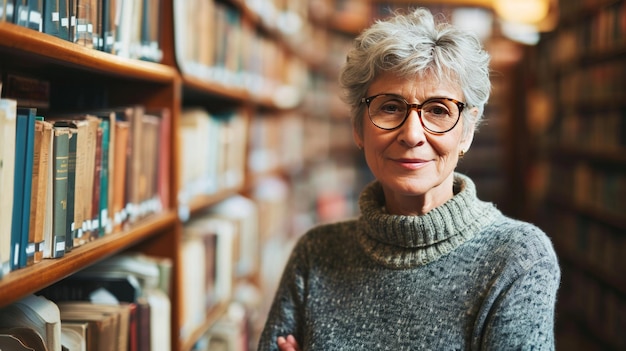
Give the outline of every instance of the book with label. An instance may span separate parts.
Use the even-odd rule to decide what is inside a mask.
[[[12,214],[14,191],[13,182],[14,184],[15,148],[16,114],[17,108],[15,100],[5,99],[0,99],[0,192],[3,196],[0,196],[0,261],[1,265],[0,276],[1,277],[9,273],[11,269],[11,242]]]
[[[67,128],[69,133],[68,150],[68,167],[67,198],[66,225],[65,252],[71,251],[74,246],[74,242],[77,235],[77,231],[75,223],[76,189],[77,150],[78,144],[78,126],[71,121],[59,121],[54,123],[54,127]]]
[[[69,128],[63,127],[54,127],[53,142],[53,177],[53,212],[52,227],[53,231],[51,236],[50,255],[51,258],[58,258],[64,256],[65,252],[65,241],[68,234],[67,219],[68,185],[69,177],[68,178],[69,162],[69,144],[70,132]]]

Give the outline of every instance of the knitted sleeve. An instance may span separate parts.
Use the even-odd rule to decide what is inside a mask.
[[[527,267],[522,267],[523,271],[504,289],[499,294],[491,309],[483,336],[480,348],[482,350],[554,350],[554,311],[557,292],[560,280],[560,270],[556,256],[552,250],[551,246],[547,246],[543,256]]]

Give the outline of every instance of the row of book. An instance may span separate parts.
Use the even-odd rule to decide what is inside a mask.
[[[626,67],[624,67],[622,59],[618,59],[607,62],[602,62],[596,65],[590,66],[580,67],[576,70],[562,77],[559,81],[559,99],[565,103],[574,105],[589,104],[594,104],[596,109],[601,110],[621,107],[614,101],[621,101],[620,97],[626,93]]]
[[[559,126],[556,139],[560,144],[573,146],[584,145],[586,149],[590,149],[598,151],[623,151],[626,147],[626,108],[620,109],[610,109],[605,111],[578,109],[571,113],[566,114],[559,122]]]
[[[3,265],[3,274],[39,262],[45,258],[59,258],[77,246],[124,229],[128,225],[167,207],[169,202],[169,138],[169,110],[148,112],[141,106],[73,114],[39,116],[36,108],[18,108],[15,100],[1,99],[0,104],[0,165],[0,188],[2,195],[0,199],[0,255]]]
[[[601,54],[622,52],[626,42],[626,3],[622,1],[609,1],[601,0],[602,6],[597,10],[590,11],[586,8],[596,6],[592,4],[569,4],[562,10],[563,18],[572,19],[566,23],[572,24],[547,39],[553,44],[543,48],[547,51],[545,57],[552,65],[565,64],[572,64],[576,58]],[[582,21],[578,19],[589,16],[589,20]]]
[[[248,133],[249,118],[243,111],[233,110],[220,113],[210,113],[203,107],[187,107],[182,112],[180,121],[179,136],[181,148],[181,188],[178,195],[179,203],[183,206],[191,201],[195,196],[213,194],[221,190],[236,188],[242,186],[244,181]]]
[[[304,134],[304,122],[300,115],[290,111],[283,113],[259,113],[252,119],[250,128],[248,164],[249,170],[255,173],[271,172],[277,169],[297,169],[302,167],[302,159],[304,144],[303,136]]]
[[[178,65],[184,73],[206,80],[220,82],[226,85],[248,90],[255,96],[265,96],[283,87],[295,87],[297,92],[305,86],[307,77],[307,68],[303,61],[290,54],[276,41],[256,30],[252,22],[243,18],[240,10],[222,2],[211,0],[181,0],[174,3],[174,11],[176,54]],[[292,98],[283,93],[279,102],[284,103]],[[290,106],[297,103],[289,101]]]
[[[0,309],[0,350],[59,351],[169,351],[171,347],[171,303],[168,295],[171,266],[170,260],[133,253],[125,253],[108,259]]]
[[[549,179],[551,196],[562,199],[583,208],[587,208],[613,216],[622,216],[626,210],[626,182],[623,181],[626,176],[622,167],[599,167],[584,161],[576,162],[558,162],[551,165]]]
[[[626,249],[626,238],[623,234],[623,230],[613,227],[583,216],[578,216],[573,213],[558,206],[554,206],[549,214],[558,225],[548,231],[553,232],[557,231],[571,234],[567,236],[554,236],[552,239],[555,245],[564,257],[575,258],[597,272],[601,272],[601,276],[606,278],[613,282],[622,282],[626,271],[626,266],[621,263]]]
[[[230,301],[234,294],[234,280],[252,275],[259,265],[259,239],[257,208],[253,201],[237,194],[213,206],[204,213],[195,217],[184,225],[182,249],[182,284],[185,288],[183,294],[182,322],[181,332],[182,338],[187,338],[205,322],[208,311],[218,304]]]
[[[574,269],[570,266],[564,266],[563,270],[568,272],[563,275],[558,303],[563,306],[563,310],[576,311],[566,314],[562,312],[561,318],[573,319],[582,324],[597,339],[605,341],[602,345],[595,345],[594,349],[611,350],[626,350],[626,335],[623,330],[626,323],[626,298],[617,291],[603,284],[584,272]]]
[[[0,21],[10,22],[84,46],[124,57],[160,62],[162,58],[162,53],[159,45],[161,0],[3,0],[0,6]]]

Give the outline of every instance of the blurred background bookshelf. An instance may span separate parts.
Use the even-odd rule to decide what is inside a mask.
[[[89,222],[102,233],[81,243],[80,232],[68,221],[67,238],[76,239],[62,257],[11,266],[14,245],[0,242],[0,259],[7,265],[0,280],[0,308],[4,310],[35,293],[63,305],[58,286],[71,286],[81,279],[97,280],[105,272],[136,276],[137,299],[118,303],[145,306],[144,299],[167,318],[152,326],[167,338],[153,341],[152,350],[198,350],[228,346],[234,350],[253,350],[290,246],[313,225],[357,216],[359,192],[373,178],[353,142],[347,108],[340,102],[336,78],[352,40],[365,26],[397,9],[424,6],[443,14],[457,25],[477,32],[492,56],[492,95],[474,143],[457,168],[475,180],[480,198],[494,202],[506,215],[534,222],[551,236],[562,264],[563,280],[559,295],[556,320],[558,350],[626,350],[626,267],[626,160],[623,156],[626,144],[626,3],[622,0],[451,0],[447,1],[365,0],[260,0],[22,1],[4,0],[0,8],[0,74],[3,100],[17,100],[16,108],[30,107],[46,121],[60,117],[75,121],[94,114],[101,121],[111,117],[121,127],[135,118],[119,111],[142,111],[155,117],[157,127],[135,127],[135,139],[149,145],[142,155],[152,163],[128,163],[123,178],[100,179],[98,184],[135,194],[137,189],[152,189],[143,200],[126,196],[121,210],[112,205]],[[16,231],[6,223],[16,205],[6,197],[8,175],[0,176],[2,235]],[[10,157],[3,133],[1,157]],[[34,206],[41,212],[49,211],[49,205]],[[22,211],[21,224],[31,214]],[[114,165],[113,145],[108,160]]]

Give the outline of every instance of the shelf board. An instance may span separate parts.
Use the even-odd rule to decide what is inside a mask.
[[[0,22],[0,45],[3,59],[12,56],[16,58],[26,55],[30,61],[38,62],[43,66],[61,66],[105,75],[136,79],[165,84],[169,83],[178,76],[177,71],[171,67],[156,63],[126,58],[89,48],[43,33],[7,22]]]
[[[206,316],[204,323],[198,328],[185,340],[180,341],[182,345],[180,349],[184,351],[188,351],[192,349],[195,343],[216,323],[219,318],[225,314],[227,310],[229,305],[229,301],[224,301],[217,304],[210,309]]]
[[[63,257],[58,259],[46,259],[34,265],[13,271],[0,280],[0,308],[20,299],[27,294],[33,293],[82,269],[96,262],[133,245],[149,237],[156,235],[166,229],[174,226],[177,222],[177,217],[175,211],[168,211],[145,218],[133,225],[130,229],[108,235],[73,249]]]
[[[269,94],[263,96],[251,93],[248,89],[230,85],[217,81],[211,81],[189,74],[183,73],[183,86],[186,91],[186,95],[192,97],[196,95],[206,98],[207,95],[213,96],[217,99],[226,99],[241,104],[249,103],[263,108],[274,109],[280,109],[273,100]]]
[[[238,194],[242,189],[242,187],[234,187],[220,190],[214,194],[206,195],[199,195],[192,198],[190,202],[186,205],[190,214],[194,215],[226,199],[231,196]]]

